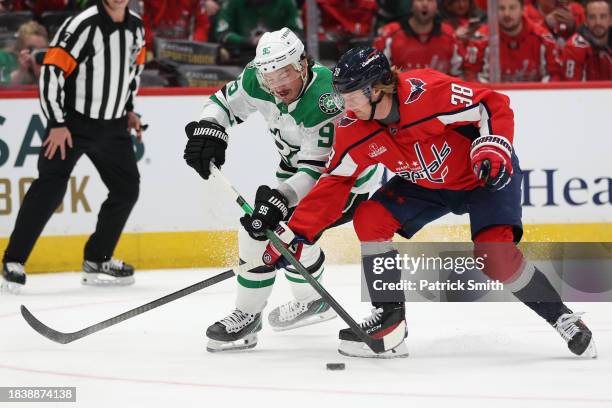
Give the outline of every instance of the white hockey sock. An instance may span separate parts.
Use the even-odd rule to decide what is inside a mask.
[[[276,269],[269,272],[257,273],[248,271],[240,272],[237,277],[237,285],[236,308],[244,312],[255,314],[262,311],[271,293],[275,279],[276,273]]]
[[[289,283],[295,299],[303,303],[306,303],[321,297],[308,282],[298,273],[294,271],[285,270],[285,275]],[[311,275],[320,282],[323,278],[324,266],[322,265]]]

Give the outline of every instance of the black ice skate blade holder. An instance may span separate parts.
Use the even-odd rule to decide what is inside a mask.
[[[375,353],[379,354],[385,352],[384,341],[381,339],[376,339],[368,335],[348,313],[307,270],[283,244],[283,243],[273,230],[266,230],[266,236],[272,244],[281,254],[320,295],[343,320],[360,339]],[[210,167],[212,177],[220,182],[234,198],[236,202],[246,214],[251,215],[253,211],[252,207],[245,200],[232,185],[222,172],[212,163]],[[282,221],[281,226],[288,228]]]

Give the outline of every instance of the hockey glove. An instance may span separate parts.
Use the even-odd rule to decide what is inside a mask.
[[[305,242],[304,238],[295,235],[291,229],[282,221],[275,230],[276,235],[279,237],[285,247],[292,253],[295,258],[299,261],[303,248]],[[277,248],[270,242],[267,245],[262,258],[263,262],[267,265],[275,266],[278,269],[287,267],[290,263],[285,259]]]
[[[251,237],[256,240],[261,241],[267,240],[265,233],[267,229],[275,230],[280,222],[286,219],[288,215],[288,201],[277,189],[271,189],[265,185],[261,185],[256,192],[254,210],[252,215],[246,215],[241,218],[240,222]]]
[[[512,151],[512,147],[510,143],[505,137],[493,135],[488,135],[479,137],[472,142],[470,153],[471,165],[473,170],[477,177],[487,189],[494,191],[501,190],[510,182],[513,171],[511,160]]]
[[[188,137],[188,141],[184,151],[184,158],[188,165],[196,170],[200,176],[207,180],[210,176],[210,165],[212,161],[218,168],[225,163],[225,151],[227,147],[228,136],[223,127],[215,123],[205,120],[201,120],[198,122],[192,121],[185,126],[185,131]]]

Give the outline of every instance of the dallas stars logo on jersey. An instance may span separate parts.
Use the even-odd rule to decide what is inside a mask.
[[[340,112],[340,110],[336,104],[333,97],[330,92],[322,94],[319,98],[319,102],[318,100],[319,107],[323,113],[331,115]]]

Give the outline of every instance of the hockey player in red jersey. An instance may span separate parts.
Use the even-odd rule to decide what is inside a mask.
[[[507,97],[492,90],[426,68],[401,73],[391,69],[384,54],[372,48],[354,48],[343,55],[334,70],[334,86],[349,113],[338,124],[336,141],[324,175],[297,207],[282,238],[299,255],[300,242],[315,242],[323,230],[338,218],[357,174],[370,164],[381,163],[396,174],[371,197],[357,208],[353,221],[360,242],[378,242],[375,252],[363,254],[364,271],[374,257],[393,256],[392,238],[395,232],[409,239],[426,224],[448,213],[469,214],[475,253],[486,249],[494,252],[485,263],[484,272],[491,278],[506,283],[514,295],[547,321],[558,331],[575,354],[596,355],[591,333],[578,314],[566,307],[546,277],[524,258],[516,245],[522,237],[521,206],[521,186],[522,176],[517,157],[513,150],[514,127],[513,114]],[[396,346],[388,347],[382,357],[406,356],[405,337],[404,302],[374,302],[372,315],[361,324],[367,333]],[[375,356],[348,328],[340,331],[340,353],[353,356]],[[271,263],[285,262],[270,244],[263,258]],[[507,243],[492,247],[490,243]],[[401,271],[395,271],[399,280]]]

